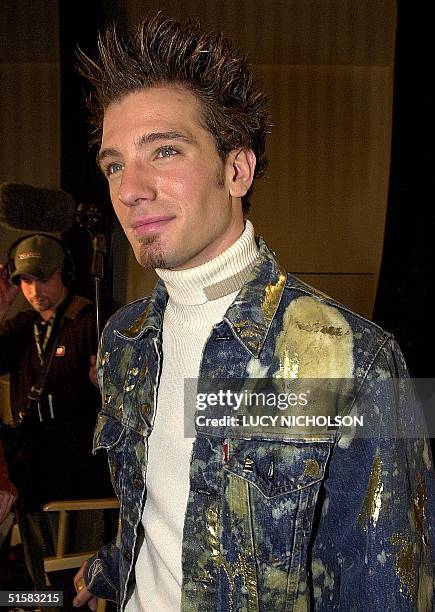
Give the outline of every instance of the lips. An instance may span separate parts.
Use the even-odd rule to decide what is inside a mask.
[[[131,223],[131,227],[136,235],[143,235],[154,232],[162,228],[174,218],[174,216],[168,215],[160,215],[137,220],[137,221]]]
[[[46,304],[46,300],[42,299],[33,299],[31,302],[34,306],[39,307],[43,306]]]

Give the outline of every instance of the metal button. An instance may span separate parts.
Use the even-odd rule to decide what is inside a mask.
[[[133,487],[136,489],[141,489],[143,486],[143,480],[139,478],[133,480]]]
[[[314,459],[311,458],[304,461],[304,468],[303,477],[308,477],[317,478],[321,475],[321,471],[319,463]]]
[[[252,458],[248,456],[249,457],[246,457],[244,462],[243,469],[244,472],[253,472],[254,470],[253,471],[254,462]]]

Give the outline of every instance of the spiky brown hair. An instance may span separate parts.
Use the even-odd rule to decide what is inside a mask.
[[[119,101],[128,93],[163,84],[179,84],[192,92],[199,101],[201,109],[201,122],[214,138],[219,156],[224,161],[232,150],[239,148],[252,149],[257,159],[254,178],[262,176],[267,166],[265,143],[270,124],[266,106],[267,99],[264,93],[257,87],[249,70],[245,56],[241,55],[221,33],[203,31],[198,22],[190,21],[184,25],[160,13],[140,23],[134,33],[126,38],[119,35],[114,24],[98,36],[99,56],[94,60],[79,50],[79,72],[90,82],[92,90],[88,102],[93,129],[92,144],[100,143],[104,113],[111,103]],[[252,187],[242,199],[244,214],[249,210]]]

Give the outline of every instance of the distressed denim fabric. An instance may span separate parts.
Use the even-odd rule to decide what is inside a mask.
[[[281,270],[273,255],[260,238],[260,257],[249,282],[244,286],[220,323],[214,327],[203,351],[198,389],[206,388],[212,379],[290,378],[337,379],[350,381],[340,410],[343,414],[366,415],[371,434],[361,438],[352,430],[296,436],[291,429],[272,433],[258,428],[249,437],[228,426],[219,436],[198,432],[194,442],[190,470],[190,489],[184,524],[182,563],[182,610],[186,612],[221,611],[390,611],[432,610],[433,568],[431,549],[433,538],[434,479],[429,447],[423,436],[410,438],[400,434],[415,419],[411,386],[384,387],[379,382],[408,377],[404,360],[392,336]],[[120,522],[117,540],[100,550],[87,566],[86,583],[93,594],[116,601],[122,610],[134,579],[134,563],[143,508],[146,498],[147,437],[152,434],[161,361],[162,323],[167,296],[164,285],[159,281],[151,298],[137,301],[121,309],[111,318],[104,332],[99,355],[99,373],[103,404],[95,433],[94,450],[107,449],[115,489],[120,501]]]

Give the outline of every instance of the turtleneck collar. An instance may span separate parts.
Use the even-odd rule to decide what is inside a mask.
[[[175,303],[189,305],[201,304],[224,297],[239,290],[248,278],[258,256],[258,248],[255,240],[254,229],[250,221],[246,220],[244,231],[238,240],[221,254],[209,261],[199,266],[183,270],[156,269],[156,273],[164,282],[171,301]]]

